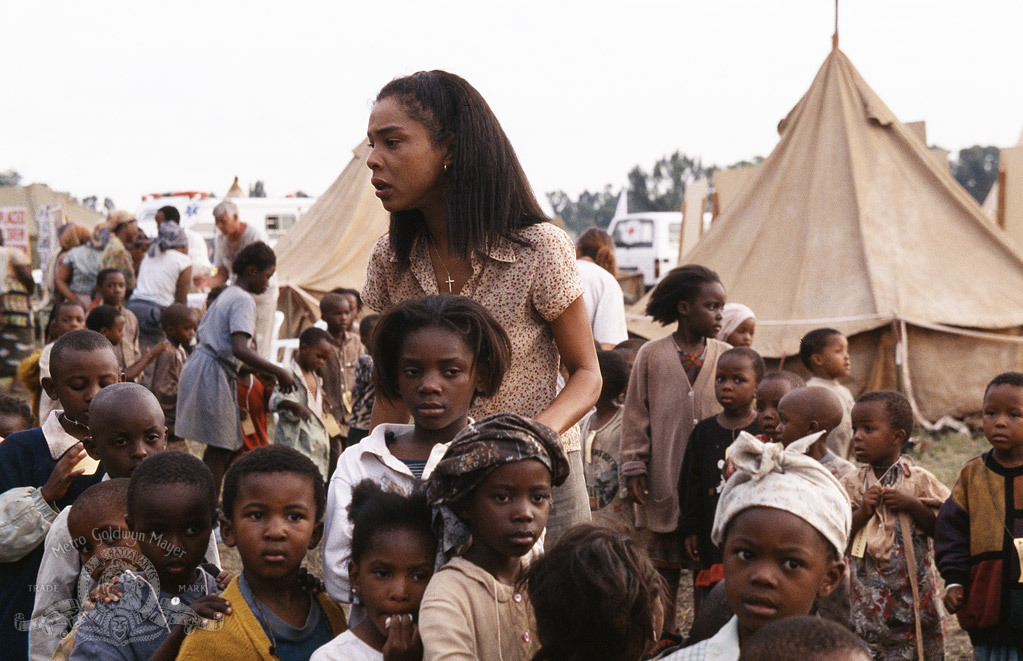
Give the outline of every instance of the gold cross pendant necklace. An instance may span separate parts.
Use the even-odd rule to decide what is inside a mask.
[[[429,247],[433,250],[437,257],[448,278],[442,282],[447,285],[449,292],[453,294],[453,288],[454,280],[440,255],[439,250],[434,247],[432,239],[428,241]]]

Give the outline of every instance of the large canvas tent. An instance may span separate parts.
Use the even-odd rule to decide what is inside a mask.
[[[685,260],[710,266],[720,274],[730,300],[750,304],[758,318],[754,348],[766,357],[785,360],[786,368],[797,366],[800,336],[813,328],[831,326],[850,337],[854,363],[850,386],[854,394],[867,388],[898,387],[915,397],[919,420],[979,411],[985,384],[995,373],[1018,368],[1023,357],[1023,257],[929,151],[925,143],[893,114],[863,80],[846,56],[836,47],[825,60],[808,91],[779,125],[780,142],[740,194],[727,206]],[[670,332],[638,314],[631,314],[630,329],[648,338]]]
[[[372,246],[388,230],[389,216],[376,197],[366,162],[371,151],[366,140],[354,148],[352,159],[337,178],[300,219],[275,245],[278,262],[278,277],[281,287],[281,307],[289,318],[289,327],[292,331],[298,325],[295,317],[303,311],[312,316],[318,316],[318,301],[324,293],[338,287],[362,288]]]

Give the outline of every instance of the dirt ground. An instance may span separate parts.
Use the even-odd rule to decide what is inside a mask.
[[[954,483],[960,468],[967,460],[989,448],[983,437],[970,437],[963,435],[946,435],[926,439],[921,449],[913,452],[914,459],[933,473],[951,488]],[[954,615],[945,618],[946,634],[945,643],[946,661],[969,661],[973,659],[972,647],[965,632],[961,630]],[[692,583],[689,574],[684,574],[677,598],[678,608],[678,622],[682,633],[688,632],[692,621]],[[242,569],[236,550],[219,545],[224,569],[236,574]],[[317,549],[307,555],[304,565],[317,576],[322,576],[321,551]]]

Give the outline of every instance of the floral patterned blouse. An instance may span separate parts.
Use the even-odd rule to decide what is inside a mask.
[[[472,275],[460,293],[485,306],[510,336],[512,347],[512,361],[501,387],[493,397],[476,400],[468,415],[477,419],[499,412],[512,412],[532,418],[545,410],[555,398],[560,358],[549,323],[561,315],[584,292],[576,264],[574,245],[563,230],[545,222],[520,229],[515,236],[529,245],[521,245],[502,238],[486,255],[475,253],[471,256]],[[405,300],[439,293],[426,241],[421,236],[415,243],[410,255],[411,268],[402,270],[386,234],[377,241],[371,255],[362,296],[367,305],[382,314]],[[562,436],[566,451],[579,450],[579,428],[575,426]]]

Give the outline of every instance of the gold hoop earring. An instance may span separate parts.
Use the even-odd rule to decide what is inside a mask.
[[[443,167],[444,172],[447,173],[448,171],[448,164],[444,164]]]

